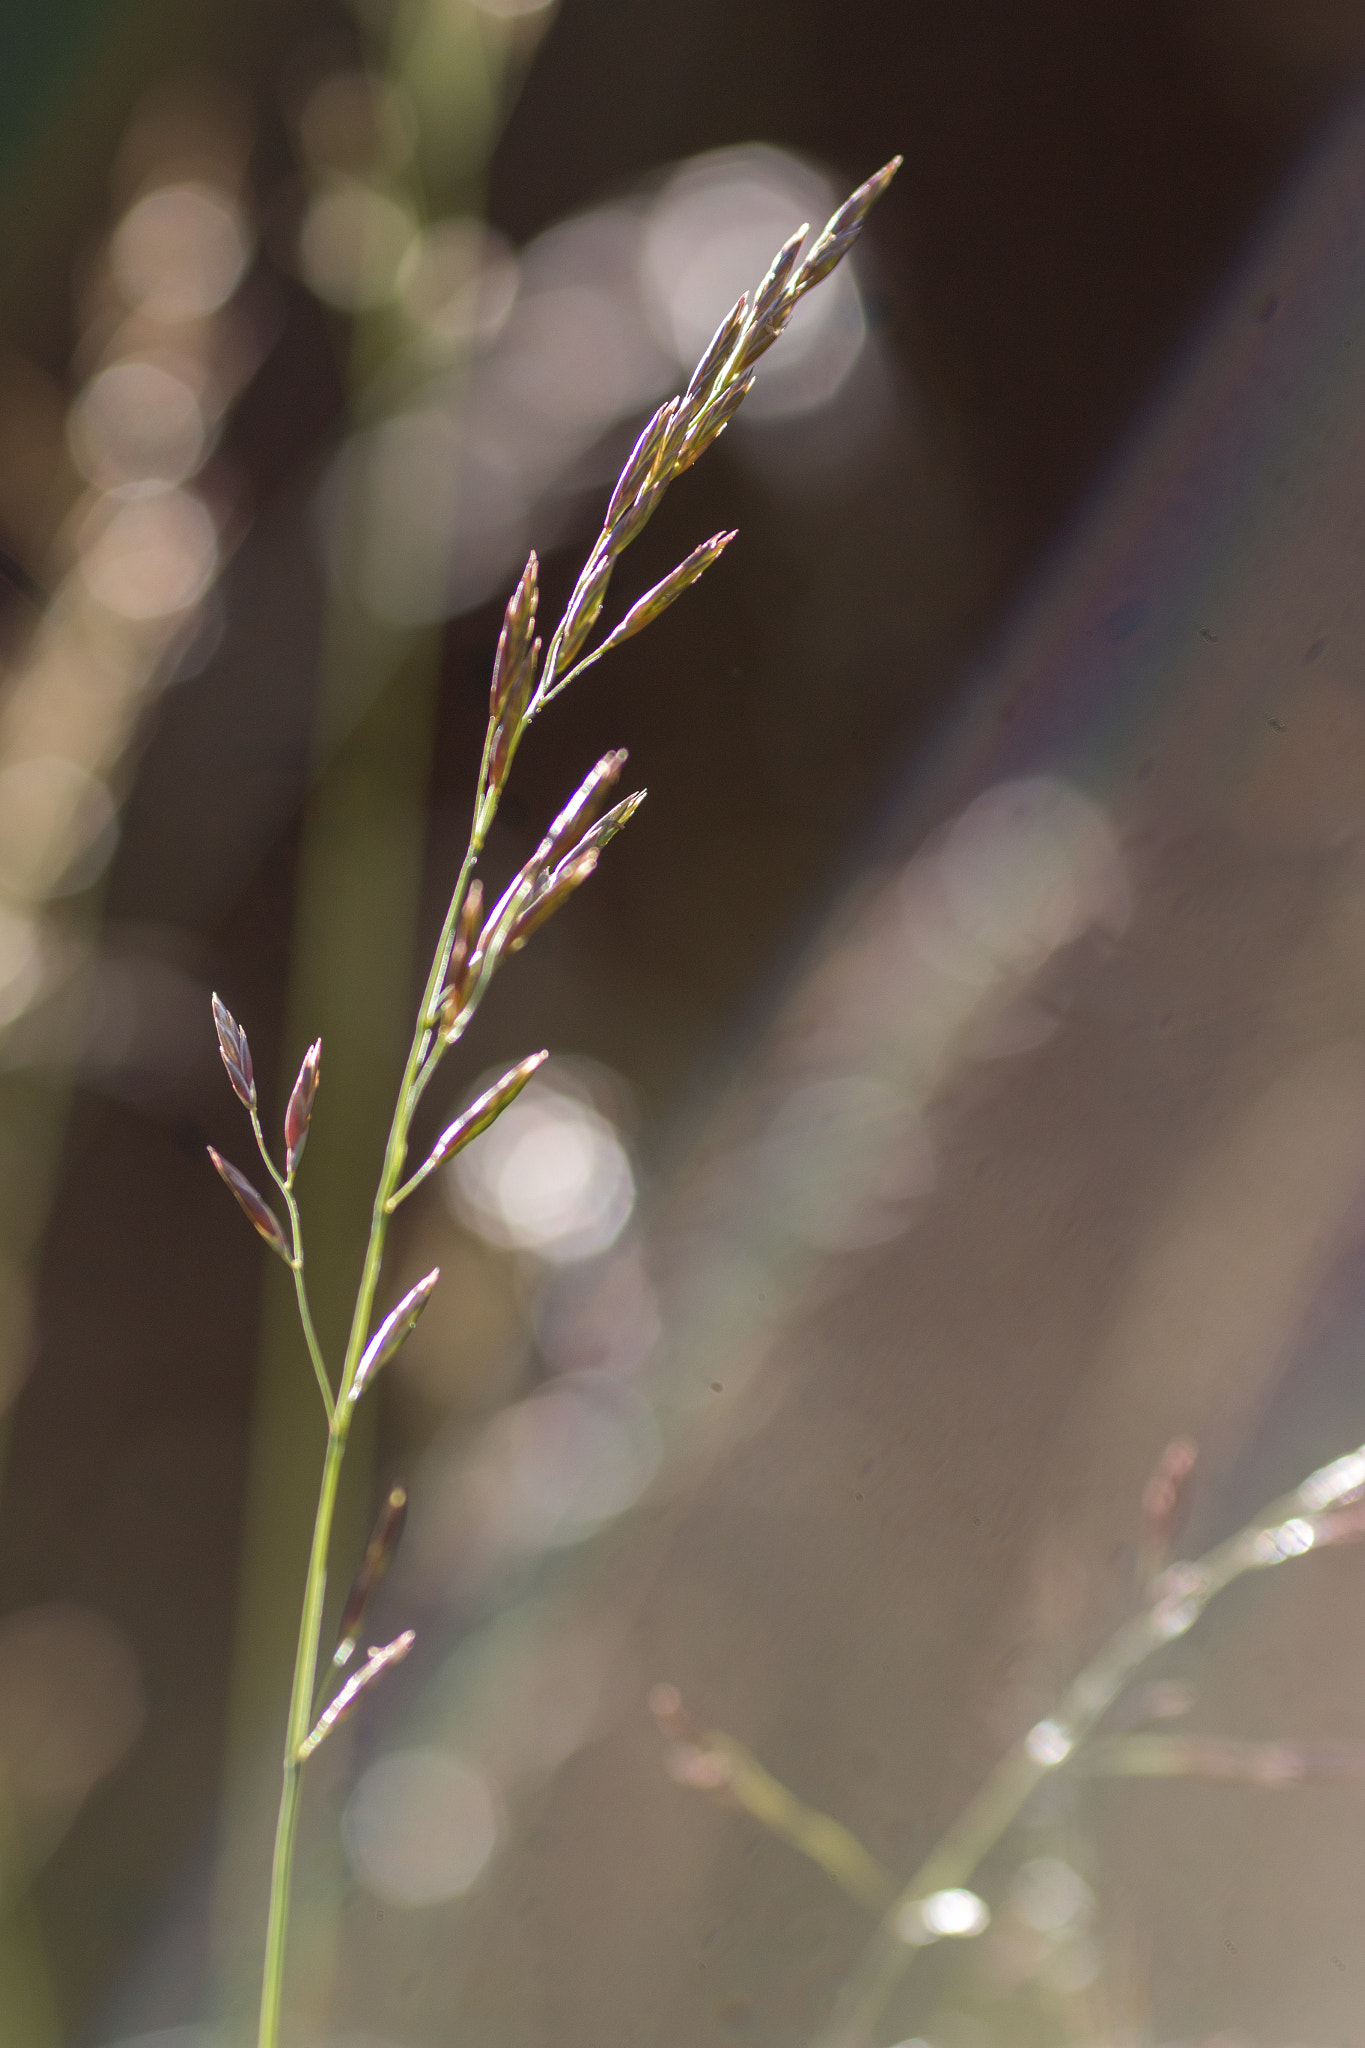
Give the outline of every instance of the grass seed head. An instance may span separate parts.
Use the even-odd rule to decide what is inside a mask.
[[[319,1082],[321,1039],[312,1044],[306,1053],[287,1105],[284,1120],[284,1131],[286,1150],[286,1174],[292,1177],[301,1158],[310,1128],[314,1100]]]
[[[690,418],[700,404],[704,402],[728,362],[748,318],[748,294],[743,292],[733,307],[720,323],[712,339],[697,364],[681,401],[681,411]]]
[[[598,854],[594,847],[573,854],[552,871],[543,888],[517,917],[508,935],[507,950],[512,953],[520,950],[538,928],[554,914],[577,888],[589,879],[597,866]]]
[[[747,331],[763,330],[776,320],[784,320],[791,307],[784,304],[789,298],[788,287],[799,257],[801,247],[809,230],[809,223],[803,223],[778,251],[755,294],[752,312],[746,326]]]
[[[445,988],[439,1001],[437,1020],[443,1033],[448,1033],[463,1010],[478,972],[479,958],[477,947],[483,912],[483,888],[480,880],[476,879],[470,883],[463,902],[447,968]]]
[[[556,662],[556,675],[570,667],[588,638],[600,614],[615,561],[615,553],[609,547],[596,554],[575,589],[566,612]]]
[[[440,1277],[440,1268],[435,1268],[411,1288],[378,1327],[362,1355],[348,1396],[352,1403],[358,1401],[370,1379],[388,1362],[410,1335],[432,1295]]]
[[[641,789],[628,796],[603,815],[585,834],[578,847],[580,854],[590,850],[598,851],[614,837],[634,815],[645,799],[646,791]]]
[[[679,565],[635,603],[609,635],[603,646],[603,651],[620,644],[648,626],[716,561],[736,535],[736,529],[716,534],[700,545]]]
[[[339,1625],[339,1644],[332,1660],[337,1668],[343,1668],[353,1655],[364,1617],[374,1593],[387,1571],[399,1544],[406,1518],[408,1497],[405,1487],[398,1485],[391,1489],[376,1521],[359,1568],[348,1594]]]
[[[752,388],[757,373],[751,370],[743,379],[726,387],[701,413],[683,444],[676,461],[674,475],[680,475],[693,465],[721,434],[737,412]]]
[[[249,1110],[256,1108],[257,1097],[252,1061],[246,1034],[215,992],[212,996],[212,1011],[221,1056],[234,1091]]]
[[[609,531],[632,502],[651,473],[655,458],[679,408],[679,399],[670,398],[656,410],[637,439],[617,481],[603,523],[603,531]]]
[[[427,1170],[434,1169],[462,1150],[493,1123],[519,1094],[548,1058],[548,1050],[542,1050],[518,1063],[472,1103],[439,1138],[428,1161]]]
[[[793,282],[793,297],[799,297],[829,274],[853,245],[871,208],[885,191],[901,166],[904,159],[898,154],[861,185],[835,213],[813,245]]]
[[[214,1166],[248,1219],[266,1243],[287,1263],[292,1264],[292,1255],[283,1231],[273,1211],[246,1176],[210,1146],[206,1148]]]
[[[525,695],[529,696],[529,682],[524,673],[528,664],[534,665],[534,634],[538,601],[538,559],[533,549],[516,587],[506,607],[495,659],[490,692],[490,709],[494,717],[500,716],[521,684],[526,683]]]
[[[603,755],[572,797],[552,822],[534,857],[535,864],[545,868],[553,867],[576,847],[593,821],[603,798],[616,782],[628,758],[628,750],[621,748]]]

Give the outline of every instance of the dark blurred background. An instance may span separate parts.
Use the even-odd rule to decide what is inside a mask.
[[[737,173],[841,195],[896,150],[906,162],[859,251],[860,342],[836,392],[731,433],[654,524],[625,575],[631,597],[707,532],[737,525],[741,541],[685,606],[595,674],[535,735],[491,854],[506,872],[598,751],[625,742],[651,803],[581,900],[499,987],[458,1081],[545,1042],[628,1137],[642,1185],[656,1184],[773,1007],[788,966],[868,858],[1010,611],[1044,569],[1203,321],[1265,211],[1353,95],[1365,25],[1346,0],[956,7],[584,0],[489,15],[479,98],[390,61],[421,29],[385,5],[12,4],[1,23],[0,610],[12,705],[50,685],[26,761],[53,762],[61,717],[108,724],[62,811],[52,782],[0,781],[5,898],[1,931],[8,1418],[0,1518],[0,1743],[19,1775],[8,1883],[13,2042],[84,2044],[196,2019],[213,1973],[207,1928],[223,1809],[252,1815],[251,1757],[270,1752],[311,1476],[307,1390],[271,1394],[271,1358],[301,1379],[256,1250],[203,1160],[206,1139],[248,1163],[208,1030],[210,986],[246,1021],[272,1115],[315,1028],[327,1041],[322,1106],[349,1104],[348,1137],[317,1135],[317,1208],[341,1249],[319,1257],[325,1329],[334,1329],[399,1035],[462,839],[502,598],[529,540],[558,598],[658,375],[594,417],[533,485],[478,581],[359,620],[338,450],[440,376],[498,415],[481,367],[507,310],[459,317],[422,358],[384,293],[443,312],[413,258],[371,287],[354,238],[389,231],[382,217],[323,232],[327,181],[372,179],[426,220],[483,218],[489,232],[454,281],[502,291],[519,251],[547,289],[574,288],[575,244],[536,241],[572,215],[655,204],[680,163],[758,143]],[[168,528],[170,596],[118,596],[128,553],[126,418],[86,395],[132,349],[202,400],[204,453],[145,473],[209,510]],[[362,1457],[346,1540],[355,1543],[374,1484],[547,1369],[498,1348],[395,1390]],[[141,259],[126,222],[141,199],[189,182],[221,209],[182,231],[201,249],[225,235],[227,288],[178,315],[112,302]],[[83,574],[119,625],[96,646],[71,589]],[[54,839],[26,896],[24,823]],[[39,1724],[57,1728],[52,1770],[30,1769]],[[118,323],[182,322],[141,342]],[[471,1265],[466,1299],[504,1283]]]

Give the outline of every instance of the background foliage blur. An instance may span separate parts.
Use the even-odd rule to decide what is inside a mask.
[[[431,1966],[429,1914],[479,1880],[519,1786],[546,1784],[596,1727],[616,1643],[640,1594],[599,1592],[571,1625],[556,1562],[644,1496],[673,1449],[673,1408],[635,1379],[667,1307],[638,1214],[680,1216],[662,1263],[709,1271],[692,1243],[698,1133],[750,1058],[793,965],[853,886],[856,901],[973,790],[942,768],[946,721],[1158,391],[1294,166],[1350,105],[1365,32],[1346,4],[1096,9],[470,0],[14,7],[0,26],[0,1379],[9,1411],[0,1491],[0,1767],[5,1783],[2,2035],[28,2047],[106,2042],[242,2010],[257,1937],[263,1815],[318,1443],[309,1384],[286,1312],[203,1159],[206,1138],[241,1155],[209,1027],[216,986],[247,1025],[273,1100],[319,1030],[325,1079],[304,1187],[325,1337],[336,1329],[416,969],[460,851],[502,598],[533,543],[559,592],[641,417],[676,381],[733,295],[801,218],[819,219],[894,149],[905,163],[853,274],[783,343],[746,420],[649,530],[631,596],[707,532],[738,525],[742,540],[704,589],[603,667],[535,735],[490,851],[510,871],[571,783],[606,745],[625,741],[648,809],[571,912],[547,930],[490,1000],[465,1082],[547,1043],[542,1084],[402,1236],[394,1286],[440,1259],[447,1283],[394,1376],[347,1524],[354,1549],[376,1487],[415,1483],[408,1561],[389,1598],[425,1637],[392,1695],[408,1746],[339,1756],[322,1798],[301,1918],[297,2038],[308,2043],[450,2039],[453,1991]],[[462,1936],[457,1976],[487,2043],[628,2038],[592,2031],[600,1974],[629,1989],[648,1969],[638,1927],[616,1955],[579,1929]],[[1125,884],[1104,825],[1087,811],[1045,811],[1053,927],[1011,941],[1020,975],[1088,931],[1124,926]],[[807,1092],[778,1126],[767,1189],[859,1143],[886,1100]],[[672,2020],[681,2038],[788,2040],[801,2007],[770,2007],[738,1965]],[[603,1922],[640,1858],[629,1780],[591,1807]],[[898,1014],[906,992],[845,959],[807,997],[838,1029]],[[970,1631],[945,1666],[943,1697],[904,1737],[930,1750],[988,1690]],[[702,1381],[761,1343],[725,1289],[697,1280],[718,1336]],[[818,1185],[795,1235],[813,1254],[859,1252],[883,1239],[822,1212]],[[797,1615],[802,1590],[770,1559],[769,1635],[824,1655]],[[910,1202],[933,1181],[910,1126],[879,1201]],[[838,1719],[797,1716],[789,1776],[837,1745]],[[728,1710],[778,1714],[772,1694],[724,1681],[721,1652],[699,1661]],[[981,846],[1032,847],[1034,815],[986,813]],[[734,1936],[754,1956],[791,1941],[791,1912]],[[481,1730],[480,1770],[444,1743],[449,1724]],[[1307,751],[1308,783],[1340,745],[1329,720]],[[678,1643],[705,1640],[705,1569]],[[1068,1609],[1064,1562],[1037,1599]]]

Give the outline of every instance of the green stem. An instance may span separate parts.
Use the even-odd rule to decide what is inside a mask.
[[[292,1177],[279,1173],[265,1141],[257,1110],[253,1106],[250,1116],[260,1155],[286,1204],[292,1230],[292,1257],[290,1262],[300,1321],[330,1428],[335,1420],[335,1405],[329,1378],[313,1322],[304,1273],[304,1258],[300,1212],[292,1188]]]
[[[312,1320],[304,1277],[302,1254],[299,1244],[300,1229],[297,1209],[291,1195],[288,1199],[295,1240],[295,1258],[291,1261],[300,1322],[318,1383],[330,1429],[335,1420],[335,1406],[323,1358]]]
[[[327,1578],[327,1560],[345,1444],[345,1422],[330,1428],[307,1574],[289,1710],[281,1792],[272,1863],[258,2040],[258,2048],[278,2048],[285,1960],[302,1770],[297,1751],[309,1732]]]
[[[368,1334],[381,1269],[389,1219],[388,1203],[402,1175],[410,1121],[419,1093],[416,1085],[431,1041],[428,1019],[438,998],[475,854],[472,845],[463,862],[432,962],[397,1099],[372,1212],[370,1229],[340,1385],[333,1402],[303,1292],[297,1212],[290,1190],[281,1182],[295,1230],[295,1278],[305,1330],[329,1407],[329,1433],[306,1579],[289,1708],[281,1793],[272,1864],[257,2048],[278,2048],[294,1854],[298,1822],[302,1769],[298,1752],[310,1730],[325,1601],[328,1555],[351,1410],[348,1397]]]

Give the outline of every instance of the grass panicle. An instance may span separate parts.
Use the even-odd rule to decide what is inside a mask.
[[[800,296],[816,279],[800,261],[804,226],[784,244],[752,298],[742,297],[721,323],[681,394],[660,406],[640,434],[611,493],[604,521],[542,655],[538,558],[532,551],[505,609],[490,682],[489,712],[467,846],[431,963],[395,1104],[343,1358],[330,1369],[317,1342],[305,1278],[302,1222],[294,1188],[318,1089],[320,1043],[308,1048],[285,1111],[285,1169],[278,1168],[262,1131],[247,1036],[215,995],[212,1008],[219,1046],[234,1091],[249,1113],[260,1156],[287,1206],[290,1236],[250,1182],[215,1151],[212,1160],[252,1224],[293,1271],[300,1323],[319,1387],[327,1428],[326,1450],[307,1570],[290,1696],[269,1894],[258,2037],[259,2048],[278,2048],[301,1771],[308,1757],[376,1680],[413,1647],[411,1630],[375,1651],[317,1713],[317,1678],[333,1521],[349,1426],[358,1400],[414,1328],[440,1277],[430,1272],[372,1329],[390,1217],[434,1170],[488,1128],[523,1088],[546,1056],[540,1052],[510,1070],[446,1129],[420,1170],[404,1180],[413,1117],[442,1060],[468,1029],[503,958],[519,949],[593,874],[603,849],[637,811],[645,793],[639,790],[597,815],[625,765],[624,748],[603,756],[553,820],[533,854],[485,914],[483,883],[474,871],[499,807],[520,743],[534,718],[590,665],[652,622],[719,559],[734,533],[715,534],[632,605],[594,651],[588,652],[621,557],[652,517],[668,488],[722,432],[752,386],[754,362],[779,336]],[[824,276],[851,246],[873,200],[895,172],[891,164],[840,209],[815,245]],[[397,1510],[374,1535],[387,1567],[402,1529]],[[359,1621],[349,1602],[341,1639],[349,1662]],[[380,1570],[375,1551],[367,1588]],[[363,1561],[351,1601],[367,1572]]]

